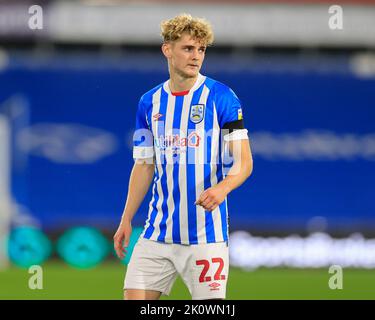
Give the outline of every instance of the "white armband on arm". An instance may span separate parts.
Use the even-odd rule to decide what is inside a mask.
[[[152,158],[154,154],[154,147],[152,146],[147,147],[143,146],[133,146],[133,158],[135,159],[139,159]]]
[[[226,142],[238,140],[243,140],[248,139],[248,130],[246,129],[237,129],[235,130],[234,130],[230,133],[226,134],[224,137],[224,141]]]

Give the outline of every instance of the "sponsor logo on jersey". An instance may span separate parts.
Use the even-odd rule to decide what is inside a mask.
[[[172,135],[160,136],[154,140],[155,146],[159,148],[160,149],[171,148],[192,147],[199,147],[200,141],[201,141],[201,137],[195,132],[191,132],[187,137],[182,137],[181,138],[179,134]]]
[[[242,120],[243,119],[242,108],[238,109],[238,120]]]

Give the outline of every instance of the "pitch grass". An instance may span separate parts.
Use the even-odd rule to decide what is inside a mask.
[[[231,268],[227,290],[227,299],[238,299],[242,300],[265,299],[375,299],[375,270],[343,269],[343,290],[331,290],[328,286],[329,276],[328,269],[260,269],[248,272],[235,268]],[[54,261],[43,264],[43,290],[29,290],[28,285],[29,278],[32,276],[27,269],[21,269],[14,266],[5,271],[0,271],[0,299],[85,299],[109,299],[113,300],[122,299],[122,285],[125,271],[125,267],[115,262],[106,262],[92,269],[84,270],[75,269],[60,262]],[[162,299],[190,299],[190,295],[182,280],[178,277],[169,297],[162,297]]]

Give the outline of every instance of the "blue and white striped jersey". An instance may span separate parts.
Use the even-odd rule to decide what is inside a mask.
[[[141,237],[161,242],[191,245],[196,244],[228,241],[228,218],[227,199],[212,212],[205,211],[203,207],[194,204],[203,191],[223,180],[225,176],[223,158],[223,128],[225,124],[242,119],[242,110],[240,101],[230,88],[219,82],[199,74],[196,83],[185,95],[174,95],[169,88],[169,80],[159,85],[146,93],[141,97],[137,112],[134,139],[133,155],[134,159],[154,157],[155,165],[155,174],[152,189],[152,198],[149,204],[148,216]],[[247,139],[247,129],[234,131],[232,139]]]

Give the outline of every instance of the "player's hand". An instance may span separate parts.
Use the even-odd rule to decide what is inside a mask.
[[[227,192],[222,187],[218,186],[214,186],[205,190],[200,196],[198,200],[194,203],[197,205],[201,205],[206,211],[212,211],[216,209],[225,199],[226,195],[227,197]]]
[[[118,257],[122,260],[127,252],[126,248],[129,246],[130,237],[132,232],[132,228],[131,223],[126,221],[122,221],[119,226],[113,238],[114,240],[114,248]]]

